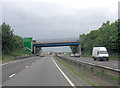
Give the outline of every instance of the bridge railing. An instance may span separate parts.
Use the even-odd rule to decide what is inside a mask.
[[[73,38],[63,38],[51,39],[46,39],[36,40],[35,44],[36,43],[53,43],[66,42],[76,42],[80,39],[77,37]]]

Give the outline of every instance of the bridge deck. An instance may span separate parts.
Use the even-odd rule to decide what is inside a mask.
[[[46,42],[44,43],[42,42],[43,43],[37,42],[34,43],[33,41],[33,45],[42,44],[51,44],[64,43],[79,43],[79,41],[72,41],[70,42]]]
[[[81,44],[77,41],[75,42],[59,42],[47,43],[33,43],[33,46],[40,47],[49,47],[62,46],[76,46]]]

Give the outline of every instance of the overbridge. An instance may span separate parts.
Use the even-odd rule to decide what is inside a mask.
[[[50,47],[63,46],[76,46],[80,45],[80,43],[76,41],[77,42],[59,42],[47,43],[33,43],[33,46],[36,47]]]
[[[62,39],[56,39],[42,40],[34,40],[33,43],[33,51],[35,55],[36,47],[51,47],[64,46],[79,46],[79,52],[81,55],[81,51],[80,42],[78,40],[80,39],[76,38],[69,38],[65,39],[66,38]]]

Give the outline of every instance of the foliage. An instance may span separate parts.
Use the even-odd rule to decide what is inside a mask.
[[[72,52],[67,52],[67,55],[70,55],[71,53]]]
[[[102,26],[97,30],[93,30],[89,33],[88,34],[84,34],[80,35],[80,42],[81,46],[82,54],[91,54],[92,52],[93,47],[101,46],[106,47],[109,53],[118,53],[119,48],[118,50],[120,40],[118,38],[118,34],[120,34],[120,28],[119,30],[120,26],[120,20],[118,20],[114,22],[110,24],[110,23],[108,20],[107,22],[102,24]],[[72,52],[76,52],[74,51],[76,47],[74,46],[71,47]]]
[[[2,27],[0,25],[0,36],[2,33]]]
[[[41,49],[41,47],[36,47],[36,53],[39,54]]]
[[[4,23],[1,25],[2,29],[2,50],[3,54],[8,55],[12,55],[13,52],[21,52],[22,51],[23,43],[23,39],[21,37],[14,34],[13,33],[14,30],[12,29],[11,28],[8,24]]]
[[[71,49],[73,54],[77,53],[78,51],[78,46],[70,46]]]

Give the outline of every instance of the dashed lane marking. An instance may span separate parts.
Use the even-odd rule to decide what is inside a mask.
[[[8,77],[10,78],[16,75],[15,73],[11,75]]]
[[[27,68],[28,68],[28,66],[24,67]]]

